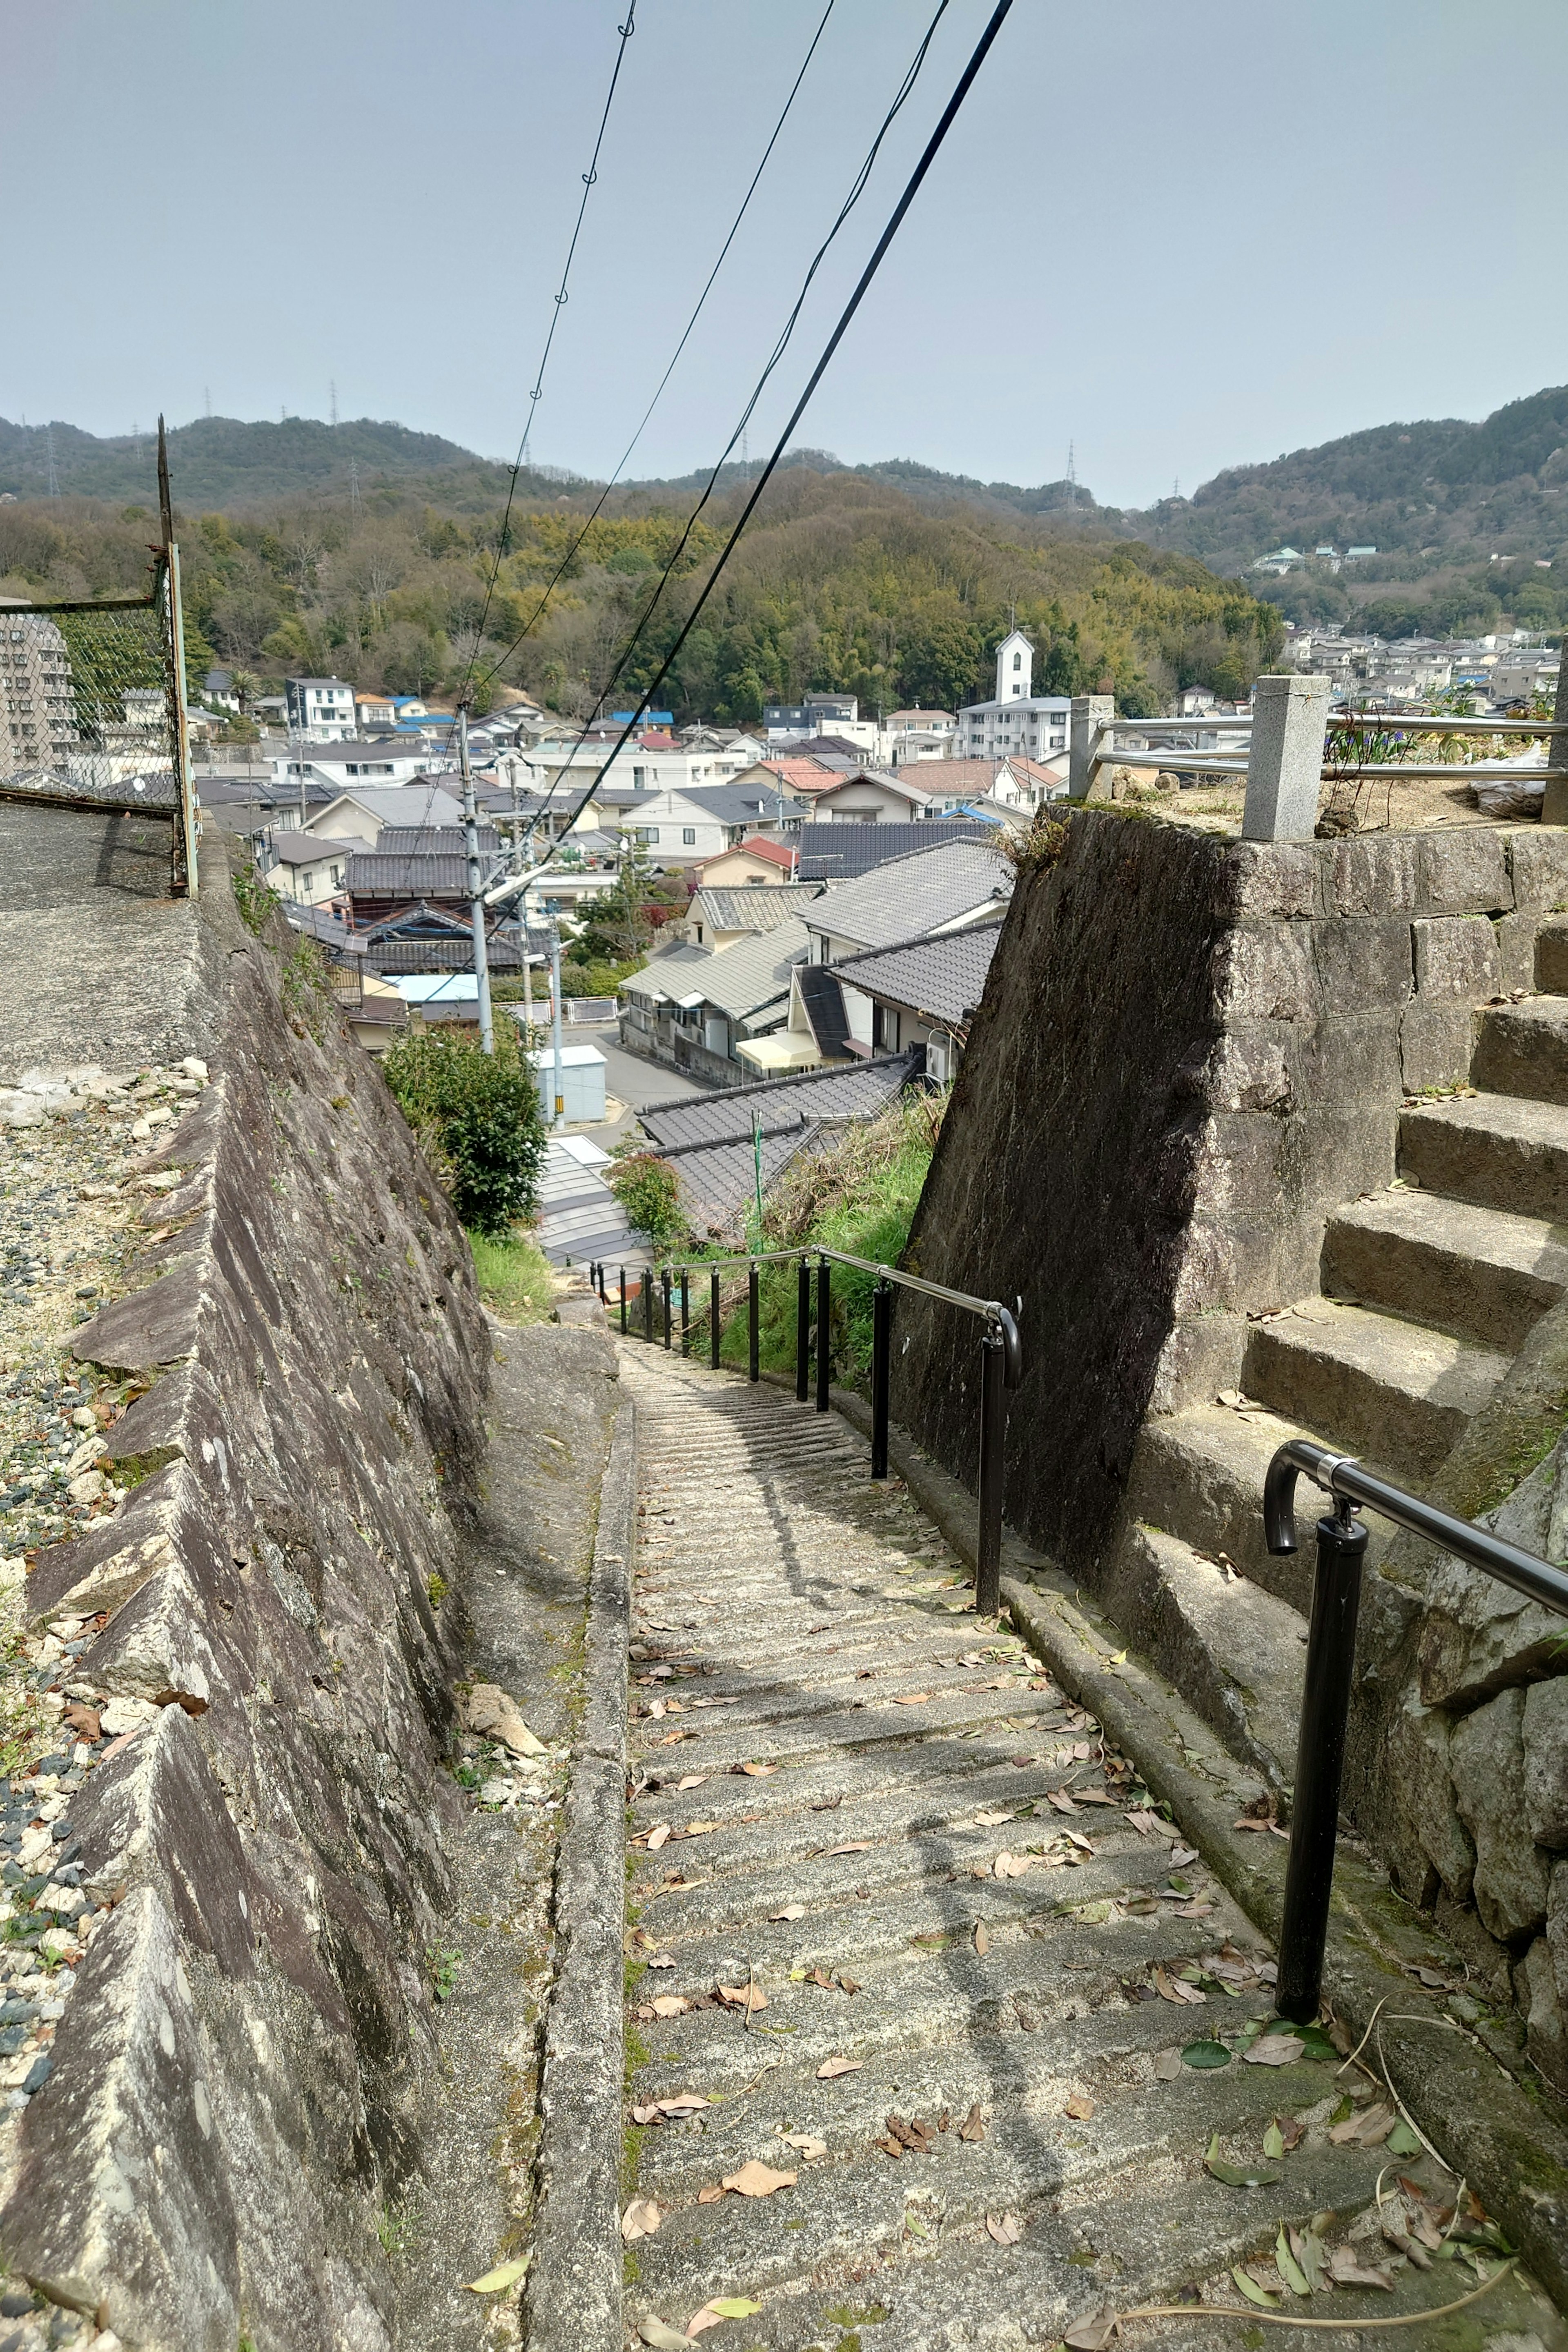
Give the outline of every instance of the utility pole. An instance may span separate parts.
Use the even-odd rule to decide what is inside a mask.
[[[554,1068],[553,1093],[554,1113],[552,1124],[558,1129],[564,1125],[561,975],[561,949],[559,923],[552,919],[551,927],[552,1004],[553,1060]]]
[[[468,751],[467,706],[458,706],[458,740],[466,852],[481,1048],[487,1055],[495,1052],[486,943],[483,885],[479,845],[477,804]]]

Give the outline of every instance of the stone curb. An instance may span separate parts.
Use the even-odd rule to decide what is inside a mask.
[[[1359,2043],[1381,2005],[1389,2030],[1384,2040],[1399,2096],[1423,2131],[1475,2188],[1559,2308],[1568,2308],[1568,2129],[1551,2107],[1532,2097],[1471,2034],[1457,2026],[1413,1972],[1436,1961],[1445,1974],[1464,1978],[1463,1964],[1432,1927],[1394,1895],[1384,1880],[1352,1852],[1337,1854],[1324,1988],[1335,2012]],[[1261,1932],[1278,1941],[1287,1857],[1283,1841],[1234,1829],[1239,1807],[1263,1791],[1261,1780],[1226,1750],[1212,1729],[1159,1675],[1128,1655],[1123,1631],[1093,1608],[1046,1556],[1005,1536],[1002,1601],[1017,1631],[1073,1698],[1096,1716],[1115,1745],[1134,1761],[1152,1793],[1179,1816],[1210,1869]],[[889,1430],[889,1464],[972,1570],[976,1553],[975,1498],[894,1424]],[[844,1420],[868,1435],[871,1412],[863,1397],[835,1388],[830,1401]],[[793,1388],[793,1378],[766,1372],[764,1378]]]
[[[546,2024],[537,2169],[541,2201],[526,2295],[529,2352],[620,2352],[624,2340],[622,2248],[619,2227],[620,2159],[623,2136],[626,1734],[631,1573],[635,1549],[637,1477],[635,1407],[622,1396],[603,1476],[589,1590],[584,1666],[585,1710],[557,1861],[554,1909],[561,1955]]]

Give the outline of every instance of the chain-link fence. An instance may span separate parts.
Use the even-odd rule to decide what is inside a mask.
[[[182,684],[179,679],[177,584],[165,563],[150,598],[113,603],[0,604],[0,793],[12,801],[36,796],[49,803],[167,814],[170,821],[172,883],[185,887],[193,845]]]

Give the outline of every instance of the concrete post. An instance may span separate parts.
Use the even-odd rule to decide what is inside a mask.
[[[1557,735],[1548,738],[1547,770],[1542,815],[1542,824],[1568,825],[1568,735]],[[1565,639],[1560,663],[1553,717],[1558,725],[1568,725],[1568,635]]]
[[[1089,798],[1092,777],[1090,756],[1096,732],[1115,717],[1114,697],[1102,695],[1072,696],[1070,703],[1068,799],[1079,803]]]
[[[1325,676],[1282,674],[1258,677],[1254,689],[1252,730],[1242,829],[1242,838],[1257,840],[1309,840],[1315,837],[1331,682]]]

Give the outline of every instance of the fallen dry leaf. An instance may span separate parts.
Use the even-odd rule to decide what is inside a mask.
[[[989,1949],[989,1937],[984,1922],[977,1922],[974,1930],[973,1948],[977,1954],[984,1956]]]
[[[502,2293],[519,2282],[528,2270],[531,2258],[529,2252],[501,2263],[475,2281],[466,2283],[465,2291],[477,2294],[487,2295]]]
[[[625,2242],[633,2242],[657,2231],[661,2221],[660,2210],[656,2200],[649,2199],[637,2199],[628,2203],[621,2219],[621,2233]]]
[[[659,1849],[667,1843],[671,1833],[671,1826],[667,1823],[660,1823],[647,1834],[646,1843],[648,1851],[652,1852]]]
[[[1140,1835],[1147,1835],[1160,1825],[1157,1816],[1146,1809],[1131,1810],[1126,1816],[1128,1822]]]
[[[1026,1874],[1032,1865],[1032,1856],[1017,1855],[1004,1852],[996,1855],[993,1867],[995,1877],[1000,1880],[1017,1878]]]
[[[740,1772],[751,1777],[765,1777],[776,1771],[777,1767],[770,1764],[749,1761],[739,1766]]]
[[[1103,2307],[1082,2317],[1068,2329],[1062,2341],[1073,2352],[1105,2352],[1117,2327],[1117,2315],[1114,2311]]]
[[[685,1791],[702,1785],[710,1775],[707,1773],[689,1773],[681,1777],[677,1784],[677,1791]]]
[[[759,2312],[763,2307],[760,2302],[746,2296],[714,2297],[698,2312],[688,2324],[688,2339],[695,2337],[710,2326],[726,2319],[745,2317]]]
[[[719,1984],[716,1988],[718,1998],[728,2006],[750,2011],[759,2011],[768,2007],[767,1999],[759,1987],[752,1983],[745,1987],[738,1988]]]
[[[1154,2071],[1157,2080],[1169,2081],[1179,2078],[1182,2064],[1181,2051],[1178,2046],[1173,2045],[1158,2053],[1154,2061]]]
[[[979,2104],[975,2102],[959,2129],[959,2139],[972,2144],[983,2142],[984,2137],[984,2128]]]
[[[827,2143],[808,2134],[780,2133],[781,2138],[798,2152],[805,2160],[811,2161],[819,2158],[827,2153]]]
[[[657,2017],[668,2019],[686,2013],[690,2005],[688,1998],[678,1996],[659,1996],[655,1998],[649,2005]]]
[[[1085,2095],[1074,2094],[1066,2101],[1065,2112],[1070,2117],[1079,2120],[1088,2120],[1094,2115],[1094,2104],[1091,2098]]]
[[[745,2162],[737,2172],[723,2179],[722,2189],[748,2198],[761,2198],[773,2195],[779,2189],[795,2185],[798,2177],[796,2172],[775,2172],[756,2158]]]
[[[1072,1797],[1065,1788],[1047,1792],[1047,1801],[1054,1809],[1064,1813],[1071,1813],[1077,1811],[1077,1807]]]
[[[1243,2053],[1245,2062],[1251,2064],[1279,2066],[1291,2063],[1303,2053],[1305,2044],[1300,2037],[1290,2033],[1273,2032],[1263,2035]]]
[[[706,2204],[720,2200],[725,2193],[724,2188],[715,2186],[704,2186],[699,2192],[698,2200],[700,2204]]]
[[[1016,2214],[1006,2213],[1000,2216],[987,2215],[985,2224],[987,2233],[995,2243],[1003,2247],[1017,2243],[1021,2236],[1021,2228]]]
[[[1198,1850],[1179,1842],[1173,1846],[1170,1857],[1170,1864],[1173,1869],[1181,1868],[1199,1859]]]
[[[666,1952],[650,1954],[646,1962],[647,1968],[659,1969],[674,1969],[676,1963],[673,1954]]]
[[[1117,1799],[1107,1791],[1091,1788],[1081,1788],[1074,1791],[1077,1801],[1080,1804],[1115,1805]]]
[[[910,1694],[895,1695],[894,1703],[910,1706],[930,1703],[933,1694],[922,1691]]]
[[[833,2079],[854,2071],[861,2071],[863,2063],[845,2056],[836,2055],[826,2060],[816,2070],[817,2079]]]
[[[805,1906],[798,1904],[784,1906],[779,1913],[771,1915],[770,1923],[787,1922],[793,1921],[804,1916]]]
[[[1334,2144],[1370,2147],[1381,2144],[1393,2129],[1395,2118],[1388,2107],[1379,2103],[1374,2104],[1330,2129],[1329,2137]]]
[[[828,1858],[871,1851],[870,1841],[858,1841],[838,1844],[828,1850]]]
[[[1329,2259],[1329,2273],[1338,2284],[1366,2286],[1392,2292],[1394,2283],[1387,2272],[1363,2264],[1357,2259],[1354,2252],[1348,2244],[1333,2248]]]
[[[1204,2006],[1205,1998],[1198,1988],[1186,1983],[1179,1978],[1170,1978],[1163,1969],[1156,1968],[1152,1970],[1152,1979],[1161,1998],[1173,2002]]]
[[[1003,1825],[1013,1818],[1011,1811],[989,1810],[978,1811],[973,1817],[977,1825],[988,1827]]]

